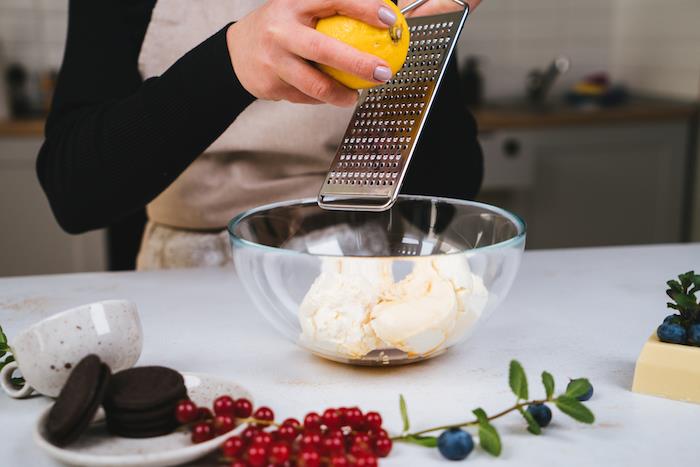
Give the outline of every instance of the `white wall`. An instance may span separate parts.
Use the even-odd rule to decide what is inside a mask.
[[[459,56],[463,64],[465,56],[474,55],[486,57],[482,70],[485,80],[486,98],[523,95],[526,76],[532,68],[545,68],[557,55],[566,55],[572,60],[572,69],[557,84],[553,92],[563,92],[567,85],[589,73],[608,70],[611,58],[611,46],[615,6],[612,0],[484,0],[468,20],[460,40]]]
[[[615,23],[611,69],[616,77],[625,81],[633,89],[649,93],[661,94],[683,98],[697,99],[700,94],[700,0],[666,0],[660,4],[657,0],[616,0]]]
[[[0,0],[0,44],[6,64],[18,61],[30,70],[35,71],[43,71],[49,69],[57,69],[61,63],[67,27],[68,0]]]

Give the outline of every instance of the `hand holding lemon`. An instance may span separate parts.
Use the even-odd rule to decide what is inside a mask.
[[[352,46],[358,50],[372,54],[385,60],[389,65],[391,72],[390,76],[382,76],[383,81],[387,81],[402,67],[407,55],[409,44],[409,29],[405,19],[398,7],[388,0],[385,0],[386,7],[392,10],[396,16],[396,22],[389,28],[379,28],[350,17],[338,15],[320,19],[316,26],[316,30]],[[346,71],[337,69],[320,63],[319,68],[349,88],[358,89],[373,87],[381,83],[366,80]]]
[[[398,0],[398,7],[389,0],[385,0],[388,7],[396,14],[396,22],[388,29],[375,27],[353,18],[340,15],[320,19],[316,26],[317,30],[354,47],[359,50],[373,54],[387,61],[390,66],[392,75],[399,71],[406,59],[410,39],[408,26],[405,18],[400,9],[414,2],[414,0]],[[430,0],[409,12],[408,16],[422,16],[439,14],[461,10],[464,6],[453,0]],[[342,70],[336,69],[320,63],[318,67],[349,88],[358,89],[373,87],[381,83],[368,81]],[[469,0],[472,8],[479,4],[481,0]]]
[[[341,106],[353,106],[357,100],[357,92],[343,85],[316,67],[314,63],[330,67],[373,84],[379,84],[390,79],[396,64],[331,37],[314,29],[320,19],[339,15],[352,18],[389,34],[389,29],[400,19],[394,6],[383,0],[270,0],[230,27],[227,32],[227,45],[231,63],[236,76],[245,89],[258,98],[272,100],[285,100],[297,103],[329,103]]]
[[[258,98],[311,104],[326,103],[341,106],[353,106],[359,94],[353,90],[377,85],[387,81],[401,68],[407,53],[409,37],[407,24],[397,7],[387,0],[268,0],[265,4],[231,26],[227,32],[227,45],[231,63],[236,76],[245,89]],[[445,12],[453,10],[456,4],[453,0],[432,0],[410,12],[411,16]],[[412,0],[399,0],[399,7],[406,6]],[[481,0],[469,0],[472,10]]]

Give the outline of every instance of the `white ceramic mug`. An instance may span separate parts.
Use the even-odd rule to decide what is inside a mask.
[[[0,373],[0,385],[10,397],[23,398],[28,396],[34,391],[50,397],[56,397],[65,383],[72,369],[81,359],[90,354],[95,354],[115,372],[132,367],[140,357],[143,341],[141,324],[135,303],[124,300],[107,300],[73,308],[51,316],[31,326],[14,337],[9,344],[15,360],[4,367]],[[18,389],[11,381],[12,374],[18,367],[25,380],[25,385]]]

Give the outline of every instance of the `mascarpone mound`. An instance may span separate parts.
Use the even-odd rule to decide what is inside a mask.
[[[321,273],[314,282],[301,303],[299,317],[302,329],[302,339],[307,345],[341,355],[356,358],[360,358],[378,347],[380,343],[369,325],[370,310],[378,302],[380,294],[393,283],[390,261],[368,258],[323,258]]]
[[[455,327],[458,307],[456,293],[450,281],[441,277],[431,261],[416,260],[412,274],[387,289],[382,295],[379,302],[372,310],[370,324],[377,336],[389,346],[411,354],[424,355],[436,350],[445,342]]]
[[[299,316],[302,329],[301,339],[309,346],[351,358],[359,358],[376,349],[399,349],[411,355],[423,356],[433,353],[458,340],[470,330],[483,311],[488,300],[488,293],[481,278],[471,273],[466,255],[447,255],[439,257],[414,258],[413,270],[402,280],[395,282],[392,273],[392,258],[323,258],[321,273],[311,286],[300,307]]]

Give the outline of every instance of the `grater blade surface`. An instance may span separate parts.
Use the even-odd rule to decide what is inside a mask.
[[[470,9],[466,7],[461,11],[439,15],[411,18],[407,20],[410,32],[409,50],[403,67],[390,81],[382,85],[361,91],[356,108],[319,193],[318,203],[321,208],[333,210],[382,211],[390,208],[395,202],[444,73]]]

